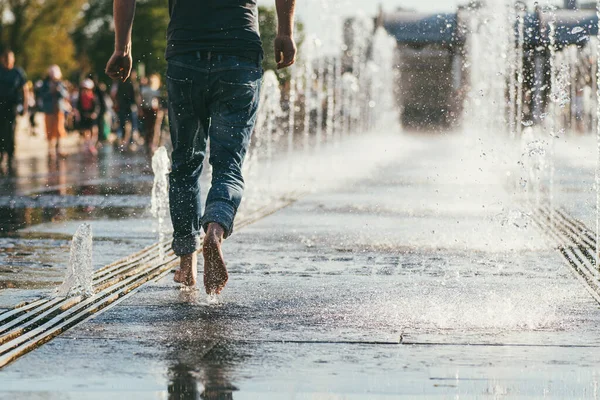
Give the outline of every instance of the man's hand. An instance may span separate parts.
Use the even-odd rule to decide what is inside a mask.
[[[132,66],[132,59],[131,52],[115,51],[107,63],[105,71],[109,77],[115,80],[119,80],[125,82],[129,76],[131,72]]]
[[[288,67],[294,64],[297,50],[296,45],[292,36],[286,35],[278,35],[274,42],[275,57],[277,64],[277,69],[280,69]]]

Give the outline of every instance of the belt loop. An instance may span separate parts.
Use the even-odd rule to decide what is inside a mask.
[[[196,59],[200,60],[202,57],[201,53],[200,51],[196,51]]]
[[[212,53],[213,52],[209,51],[207,53],[207,60],[210,62],[211,61]]]

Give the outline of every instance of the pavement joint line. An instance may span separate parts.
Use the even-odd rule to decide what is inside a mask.
[[[400,341],[364,341],[342,340],[268,340],[270,339],[260,340],[231,339],[225,340],[215,341],[214,346],[222,344],[236,343],[241,344],[291,344],[336,345],[362,345],[385,346],[422,346],[426,347],[431,346],[480,347],[499,347],[556,348],[600,348],[600,345],[570,344],[546,344],[524,343],[484,343],[480,342],[476,343],[462,342],[432,342],[410,341],[398,342]],[[110,340],[139,341],[134,338],[126,338],[115,336],[78,337],[62,337],[57,339],[66,341],[81,340],[87,341],[100,339],[105,340]],[[209,339],[208,342],[213,342]]]
[[[480,347],[529,347],[552,348],[600,348],[600,345],[568,344],[542,344],[520,343],[479,343],[457,342],[417,342],[419,341],[412,342],[403,342],[402,345],[425,346],[454,346],[461,347],[465,346]]]
[[[281,340],[272,340],[268,339],[262,340],[258,339],[254,340],[249,340],[231,340],[231,342],[252,344],[253,343],[265,343],[288,344],[341,344],[364,345],[401,345],[403,344],[400,340],[396,341],[370,341],[348,340]]]
[[[40,299],[38,305],[33,307],[23,316],[18,317],[22,314],[15,313],[14,317],[24,324],[20,326],[10,322],[2,327],[4,332],[8,329],[13,328],[0,337],[0,368],[47,342],[65,331],[90,318],[126,296],[132,295],[139,288],[146,283],[163,277],[171,271],[178,259],[170,250],[161,263],[156,264],[155,259],[159,257],[155,247],[168,246],[166,241],[161,243],[156,243],[137,253],[102,268],[94,272],[95,294],[87,298],[76,296],[68,298],[59,298],[59,303],[55,304],[55,299]],[[238,227],[241,228],[268,216],[295,202],[298,195],[271,206],[265,206],[253,212],[239,222]],[[54,305],[47,311],[49,301]],[[108,279],[100,280],[104,277],[111,277]],[[144,261],[151,264],[143,265]],[[47,310],[39,314],[42,309]]]

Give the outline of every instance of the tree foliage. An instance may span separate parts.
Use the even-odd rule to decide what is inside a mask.
[[[27,69],[30,75],[37,76],[43,75],[50,64],[55,63],[67,69],[75,67],[74,48],[70,39],[70,32],[73,28],[85,0],[0,0],[0,11],[4,17],[4,22],[0,21],[0,41],[13,49],[17,57],[18,63]]]

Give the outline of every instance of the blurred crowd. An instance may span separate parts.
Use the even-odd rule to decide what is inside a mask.
[[[44,135],[48,143],[48,158],[64,157],[61,141],[70,133],[78,132],[80,137],[80,152],[91,157],[97,155],[99,149],[108,146],[123,152],[145,151],[151,155],[162,142],[166,111],[165,96],[160,76],[156,74],[139,78],[135,72],[127,82],[114,82],[110,87],[99,81],[97,76],[86,76],[78,82],[64,79],[59,65],[51,65],[48,69],[46,77],[35,82],[28,81],[24,71],[16,67],[13,52],[5,48],[0,50],[0,163],[5,159],[12,166],[15,149],[19,136],[15,132],[17,115],[27,116],[31,135]]]

